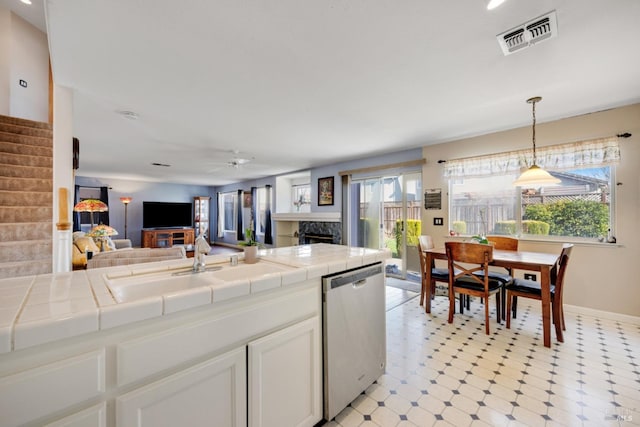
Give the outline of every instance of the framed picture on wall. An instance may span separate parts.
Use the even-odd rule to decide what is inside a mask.
[[[246,208],[251,208],[252,206],[252,193],[250,192],[244,192],[243,195],[243,207]]]
[[[320,206],[333,205],[334,203],[334,177],[318,178],[318,205]]]

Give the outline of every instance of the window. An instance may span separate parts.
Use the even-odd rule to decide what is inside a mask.
[[[523,235],[543,237],[599,239],[607,236],[614,224],[614,179],[615,169],[613,165],[619,158],[619,151],[613,154],[609,153],[611,139],[605,139],[605,143],[584,149],[583,145],[570,144],[552,147],[545,154],[547,163],[559,166],[557,170],[547,169],[552,175],[561,180],[560,185],[538,188],[522,188],[512,186],[520,172],[507,164],[515,159],[512,152],[499,155],[451,162],[444,174],[449,176],[450,227],[452,232],[463,235],[485,235],[490,234]],[[568,158],[572,158],[569,163],[561,163]],[[466,176],[464,170],[473,172]],[[595,141],[589,141],[583,144],[590,144]],[[582,149],[583,154],[576,155]]]
[[[304,184],[296,185],[292,185],[292,198],[293,204],[297,211],[310,211],[311,197],[311,188],[309,183]]]
[[[267,208],[266,188],[262,187],[261,188],[257,188],[256,193],[257,200],[256,205],[257,211],[257,222],[258,220],[257,229],[257,235],[264,235],[265,231],[266,217],[266,206]]]
[[[462,183],[450,183],[450,219],[451,229],[459,234],[472,235],[502,234],[513,235],[533,235],[594,238],[606,236],[612,225],[611,195],[613,167],[602,167],[550,173],[562,180],[560,185],[535,189],[521,189],[513,187],[513,182],[518,175],[507,175],[464,179]]]
[[[229,192],[227,193],[219,193],[219,212],[220,210],[218,229],[224,232],[232,232],[236,231],[237,198],[237,194],[234,192]]]

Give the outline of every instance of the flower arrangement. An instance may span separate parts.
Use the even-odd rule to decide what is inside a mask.
[[[489,244],[489,243],[488,239],[485,236],[475,235],[471,237],[471,240],[481,244]]]
[[[260,242],[255,239],[255,235],[254,231],[250,228],[246,228],[245,231],[244,236],[245,234],[245,240],[243,241],[238,242],[238,245],[241,246],[245,247],[256,246],[261,247],[262,245]]]

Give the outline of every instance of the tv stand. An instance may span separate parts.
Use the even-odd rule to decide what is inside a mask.
[[[142,229],[142,248],[167,248],[176,245],[193,245],[195,238],[194,228],[169,228],[165,229]]]

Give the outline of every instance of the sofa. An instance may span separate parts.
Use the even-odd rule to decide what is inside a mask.
[[[133,248],[130,239],[106,239],[103,246],[103,250],[97,245],[93,238],[86,236],[81,232],[73,232],[72,261],[73,270],[117,266],[168,260],[183,259],[187,257],[186,252],[184,247],[178,246],[170,248]],[[89,258],[88,252],[92,253]]]

